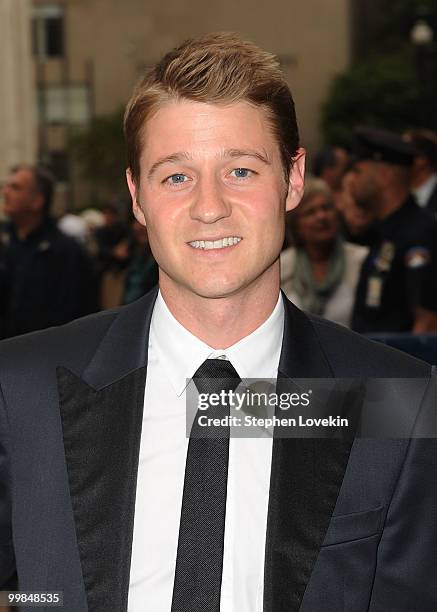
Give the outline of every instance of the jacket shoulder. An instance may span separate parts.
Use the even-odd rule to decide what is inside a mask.
[[[26,334],[5,340],[0,342],[0,371],[3,378],[9,374],[15,375],[21,372],[33,372],[62,363],[67,367],[79,372],[87,365],[101,340],[117,316],[120,308],[99,312],[73,321],[64,325]]]
[[[389,347],[327,320],[313,315],[307,315],[313,327],[325,354],[336,376],[341,377],[377,377],[394,378],[403,377],[408,378],[427,377],[431,375],[432,367],[427,363],[396,349]]]

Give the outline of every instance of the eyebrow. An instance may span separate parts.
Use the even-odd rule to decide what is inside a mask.
[[[186,152],[177,152],[166,156],[162,157],[157,160],[152,166],[149,171],[147,176],[149,180],[152,176],[161,165],[168,163],[178,163],[178,162],[190,160],[190,155]]]
[[[220,157],[225,159],[230,158],[250,157],[255,158],[267,165],[271,165],[271,162],[265,150],[262,153],[256,150],[250,149],[226,149],[221,153]],[[160,158],[152,165],[148,173],[147,178],[150,179],[159,167],[167,163],[178,163],[184,161],[189,161],[193,159],[189,153],[183,151],[179,151]]]
[[[223,157],[228,158],[248,157],[252,157],[257,159],[263,163],[267,165],[271,165],[271,162],[265,150],[264,149],[262,153],[256,150],[250,149],[229,149],[224,151]]]

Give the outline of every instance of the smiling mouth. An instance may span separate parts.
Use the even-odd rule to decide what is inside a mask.
[[[192,248],[204,250],[221,249],[227,247],[233,246],[239,243],[242,239],[241,237],[233,236],[228,237],[212,241],[204,240],[200,240],[192,241],[188,243]]]

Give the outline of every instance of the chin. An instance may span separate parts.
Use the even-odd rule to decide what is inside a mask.
[[[189,287],[191,291],[201,297],[209,299],[219,299],[229,297],[236,294],[247,286],[242,279],[210,279],[204,283],[197,283]]]

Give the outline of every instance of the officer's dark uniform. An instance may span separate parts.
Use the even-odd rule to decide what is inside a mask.
[[[4,224],[0,229],[0,337],[4,338],[64,323],[89,313],[96,309],[95,290],[90,262],[82,247],[72,238],[65,235],[58,230],[54,222],[48,220],[23,240],[18,240],[12,224]]]
[[[381,332],[396,332],[411,331],[414,323],[416,307],[420,306],[437,312],[437,223],[416,204],[411,196],[401,207],[380,222],[376,239],[363,263],[360,277],[357,287],[355,303],[352,318],[352,328],[360,333]],[[360,130],[356,136],[355,147],[358,159],[371,159],[404,165],[413,157],[414,151],[404,147],[404,143],[400,142],[380,130]]]
[[[364,262],[357,289],[355,306],[352,319],[352,329],[361,332],[389,332],[410,331],[414,323],[414,311],[417,306],[422,306],[437,312],[437,257],[436,253],[437,239],[437,224],[431,223],[428,215],[418,207],[411,197],[403,206],[381,222],[379,229],[379,237]]]

